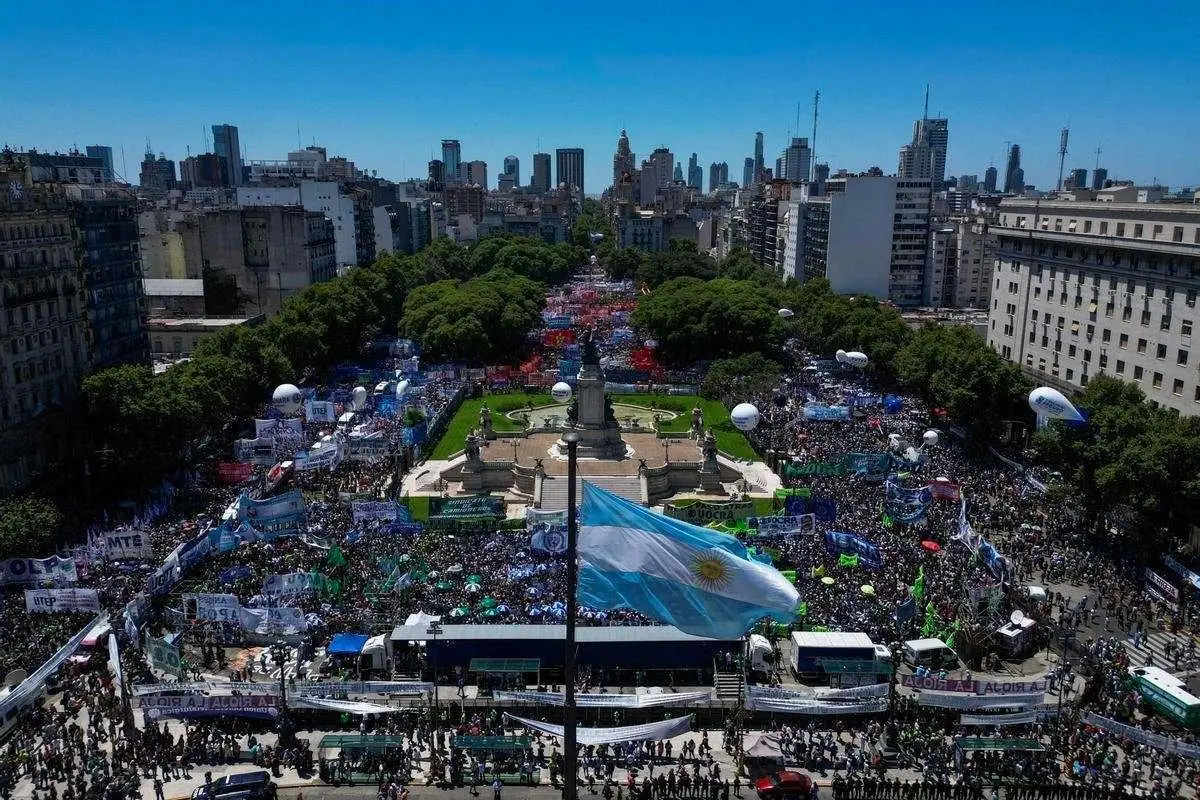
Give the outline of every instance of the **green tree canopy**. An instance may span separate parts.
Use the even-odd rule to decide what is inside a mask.
[[[0,558],[25,557],[44,557],[53,554],[63,516],[57,506],[48,499],[25,494],[13,496],[0,501]]]
[[[725,400],[732,398],[743,399],[768,393],[778,384],[783,369],[780,363],[758,352],[732,358],[718,359],[711,364],[701,386],[701,395],[709,398]]]

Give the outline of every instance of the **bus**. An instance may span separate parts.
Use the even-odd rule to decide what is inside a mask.
[[[1191,730],[1200,729],[1200,699],[1193,695],[1187,690],[1185,682],[1166,671],[1152,666],[1131,667],[1129,671],[1133,678],[1138,691],[1145,701],[1161,713],[1182,727]]]

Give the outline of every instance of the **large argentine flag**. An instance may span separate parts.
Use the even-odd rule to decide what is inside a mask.
[[[577,597],[582,604],[599,609],[630,608],[693,635],[724,639],[737,639],[765,615],[786,623],[794,620],[799,598],[797,591],[775,568],[750,559],[744,546],[736,538],[661,515],[584,482],[578,547],[580,566]]]

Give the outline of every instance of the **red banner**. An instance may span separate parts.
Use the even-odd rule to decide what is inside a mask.
[[[941,500],[949,500],[956,501],[960,499],[961,495],[961,491],[960,486],[947,480],[935,480],[929,483],[929,489],[933,498]]]
[[[575,343],[575,333],[571,330],[546,330],[543,335],[543,344],[547,347],[562,347],[562,346]]]
[[[216,467],[217,478],[220,482],[228,484],[236,484],[241,483],[249,479],[253,475],[254,465],[249,463],[231,462],[219,462]]]

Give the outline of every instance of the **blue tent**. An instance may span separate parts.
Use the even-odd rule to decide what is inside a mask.
[[[369,638],[367,635],[362,634],[340,633],[333,636],[327,651],[327,655],[343,655],[358,656],[362,651]]]

